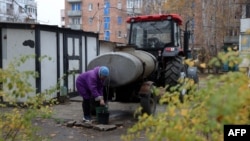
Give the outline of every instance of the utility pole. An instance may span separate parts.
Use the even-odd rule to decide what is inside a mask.
[[[160,0],[157,1],[157,6],[159,10],[159,14],[162,14],[162,9],[161,4],[162,6],[162,1]]]
[[[135,1],[133,0],[132,15],[134,18],[135,14],[135,7],[134,4],[135,6]]]
[[[188,25],[190,21],[191,20],[188,20],[185,25],[184,38],[184,46],[183,50],[184,48],[185,57],[188,58],[189,45],[190,31],[188,29]]]
[[[98,13],[97,18],[97,31],[99,35],[100,31],[100,20],[99,7],[99,3],[98,4],[97,3],[98,9],[97,13],[98,11],[97,15]]]

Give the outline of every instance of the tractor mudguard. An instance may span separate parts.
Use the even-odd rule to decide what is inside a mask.
[[[165,50],[162,54],[163,57],[173,57],[178,55],[179,53],[179,51],[177,50],[173,51],[169,51],[171,52],[166,51]]]
[[[197,82],[198,84],[199,80],[197,72],[197,67],[188,67],[187,72],[187,77],[193,79],[196,84]]]

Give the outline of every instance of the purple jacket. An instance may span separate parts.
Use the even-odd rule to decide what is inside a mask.
[[[99,71],[100,67],[95,67],[94,69],[90,70],[79,75],[76,80],[76,87],[79,94],[81,96],[85,99],[95,98],[96,101],[103,99],[103,91],[104,81],[102,81],[99,77]]]

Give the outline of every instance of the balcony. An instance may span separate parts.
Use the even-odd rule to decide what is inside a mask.
[[[65,10],[63,9],[59,12],[61,13],[61,17],[65,17]]]
[[[224,39],[224,43],[237,43],[238,45],[239,41],[239,36],[225,36]]]
[[[61,21],[61,25],[64,26],[65,26],[65,21]]]
[[[82,15],[82,11],[69,11],[67,12],[68,16],[81,16]]]
[[[130,14],[142,14],[142,10],[138,8],[127,8],[127,13]]]
[[[15,10],[8,8],[7,7],[6,14],[7,15],[13,15],[14,12],[13,11]]]
[[[69,24],[69,27],[72,29],[78,30],[82,29],[82,24]]]
[[[10,4],[13,3],[13,0],[6,0],[6,3]]]
[[[70,3],[79,2],[82,2],[82,0],[66,0]]]

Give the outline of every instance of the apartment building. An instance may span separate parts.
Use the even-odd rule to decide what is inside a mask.
[[[32,23],[37,22],[37,3],[34,1],[36,0],[0,0],[0,21],[13,22],[26,22]]]
[[[60,13],[61,17],[61,27],[65,27],[65,11],[66,10],[62,9],[60,11],[61,15]]]
[[[242,17],[240,23],[241,23],[240,30],[240,35],[239,39],[240,43],[239,49],[240,47],[241,54],[245,54],[249,55],[250,53],[250,2],[248,3],[247,3],[242,7],[243,11]]]
[[[80,29],[85,31],[89,31],[99,33],[99,39],[101,40],[114,42],[119,43],[127,43],[127,27],[126,20],[128,16],[132,16],[134,15],[141,14],[142,0],[94,0],[96,1],[90,0],[65,0],[65,19],[65,27],[75,29]]]

